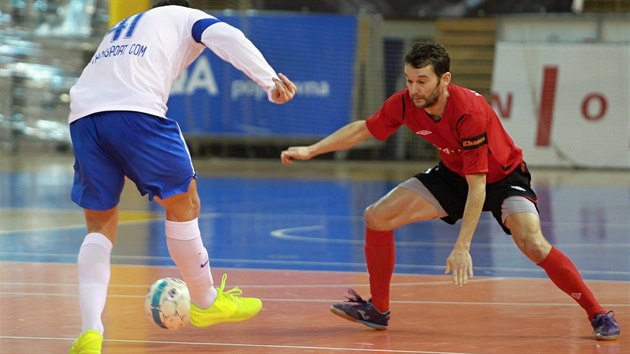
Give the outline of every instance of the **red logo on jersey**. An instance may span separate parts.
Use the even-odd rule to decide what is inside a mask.
[[[425,136],[430,134],[433,132],[426,130],[421,130],[414,133],[418,135]]]

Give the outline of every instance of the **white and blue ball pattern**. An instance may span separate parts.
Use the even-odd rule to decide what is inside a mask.
[[[163,278],[154,282],[149,289],[145,297],[145,309],[147,316],[153,323],[162,328],[170,330],[178,329],[186,325],[189,321],[190,297],[188,289],[184,281],[176,278]]]

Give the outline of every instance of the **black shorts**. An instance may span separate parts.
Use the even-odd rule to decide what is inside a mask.
[[[454,224],[463,217],[464,210],[467,197],[468,185],[465,178],[448,169],[441,163],[425,172],[415,175],[416,178],[421,181],[437,200],[448,215],[441,219],[450,224]],[[511,234],[510,230],[503,224],[501,216],[501,209],[503,201],[508,197],[517,196],[521,196],[530,200],[537,206],[537,197],[530,184],[531,180],[531,175],[525,163],[524,161],[515,170],[502,180],[492,183],[486,184],[486,198],[483,207],[483,211],[490,211],[503,229],[508,235]]]

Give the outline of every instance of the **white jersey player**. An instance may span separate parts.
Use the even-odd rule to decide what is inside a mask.
[[[243,72],[266,91],[271,102],[281,104],[290,101],[296,93],[296,86],[284,75],[276,73],[256,47],[237,29],[199,10],[189,8],[188,0],[160,0],[152,9],[122,20],[106,34],[94,55],[71,90],[71,110],[69,122],[75,157],[75,174],[71,199],[84,209],[87,231],[78,255],[79,295],[82,323],[81,335],[73,342],[70,353],[101,353],[104,329],[101,316],[104,309],[110,274],[110,256],[118,228],[118,204],[126,177],[134,182],[139,192],[165,207],[165,231],[168,250],[188,287],[191,298],[190,322],[195,326],[203,327],[223,322],[235,322],[252,318],[262,309],[260,299],[243,297],[224,291],[225,275],[218,289],[214,285],[207,251],[202,241],[198,224],[200,203],[196,188],[196,176],[189,153],[177,123],[165,115],[171,86],[175,79],[207,48]]]
[[[71,105],[70,122],[93,113],[105,111],[135,111],[165,117],[166,107],[171,85],[181,72],[197,58],[205,48],[209,48],[217,55],[243,72],[270,94],[275,86],[274,80],[277,76],[274,70],[266,61],[261,53],[241,31],[202,11],[181,6],[159,7],[146,12],[140,13],[123,20],[110,30],[104,38],[76,84],[70,91]]]

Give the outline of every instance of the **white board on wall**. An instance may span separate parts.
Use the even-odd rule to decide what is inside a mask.
[[[533,166],[568,166],[593,167],[630,168],[630,45],[574,43],[527,43],[497,42],[492,86],[493,96],[492,101],[493,107],[516,142],[524,151],[526,161]]]

